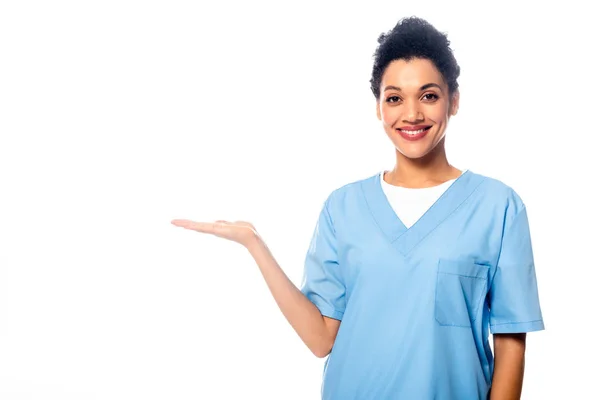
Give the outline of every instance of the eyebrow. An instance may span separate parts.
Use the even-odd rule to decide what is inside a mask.
[[[429,83],[422,86],[421,86],[419,90],[425,90],[432,87],[436,87],[440,89],[441,90],[443,90],[441,86],[435,83]],[[391,85],[389,85],[384,88],[384,91],[391,90],[403,91],[401,89],[401,88]]]

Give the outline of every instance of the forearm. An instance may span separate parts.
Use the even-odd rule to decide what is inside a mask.
[[[490,397],[490,400],[520,400],[524,375],[525,359],[525,334],[517,334],[515,335],[495,335],[494,340],[494,354],[495,358]]]
[[[323,316],[319,310],[290,280],[278,264],[262,239],[258,239],[246,247],[257,264],[263,276],[270,291],[283,314],[296,332],[311,351],[318,357],[323,357],[330,352],[333,341],[327,330]]]

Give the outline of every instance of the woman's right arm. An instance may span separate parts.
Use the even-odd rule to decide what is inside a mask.
[[[239,243],[246,247],[256,262],[278,306],[290,324],[310,350],[318,357],[325,357],[330,353],[340,325],[340,321],[322,315],[318,308],[292,283],[273,257],[270,251],[252,224],[244,221],[229,222],[220,220],[212,223],[180,219],[170,221],[173,225],[203,233],[207,233]]]
[[[341,322],[335,319],[323,316],[319,310],[289,279],[277,262],[264,242],[259,236],[255,235],[254,240],[250,240],[246,247],[258,266],[265,280],[268,287],[281,311],[296,332],[311,351],[318,357],[325,357],[330,353]]]

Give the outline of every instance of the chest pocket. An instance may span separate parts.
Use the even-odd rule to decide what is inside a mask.
[[[485,265],[477,264],[472,260],[462,260],[440,259],[438,263],[437,278],[435,293],[435,318],[441,326],[471,327],[471,323],[477,318],[482,307],[487,287],[489,267]]]

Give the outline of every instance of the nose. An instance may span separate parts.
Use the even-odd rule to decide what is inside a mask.
[[[421,103],[417,101],[407,100],[404,104],[404,113],[403,117],[404,122],[411,123],[421,122],[424,118],[423,114],[421,110]]]

